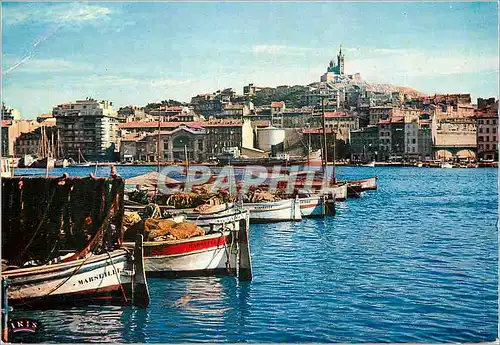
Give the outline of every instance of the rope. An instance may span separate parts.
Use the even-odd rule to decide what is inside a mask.
[[[53,289],[45,295],[37,297],[35,300],[38,300],[50,295],[57,290],[73,277],[80,269],[92,255],[92,252],[91,255],[87,256],[77,268],[72,272],[70,276],[69,276],[64,280],[60,283]],[[29,305],[33,302],[26,302],[21,304],[19,305]]]
[[[107,253],[109,257],[114,270],[115,270],[117,279],[119,283],[122,294],[124,298],[125,303],[129,302],[128,301],[128,300],[119,276],[119,273],[115,266],[111,256],[109,252],[109,250]]]
[[[224,245],[224,249],[226,254],[227,261],[226,262],[226,269],[231,270],[230,257],[230,251],[228,252],[227,244],[225,241]],[[224,234],[222,233],[226,230],[231,231],[231,229],[225,227],[225,225],[224,223],[219,231],[221,234],[221,238]],[[234,237],[233,235],[232,238]]]

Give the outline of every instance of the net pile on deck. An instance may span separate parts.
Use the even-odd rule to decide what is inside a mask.
[[[170,219],[156,219],[149,218],[142,220],[130,227],[125,234],[125,240],[133,240],[137,234],[143,234],[146,241],[163,241],[184,239],[205,234],[204,230],[193,223],[185,222],[180,222]]]
[[[17,177],[2,179],[2,258],[10,265],[21,266],[27,262],[37,265],[44,264],[63,253],[75,252],[77,253],[63,261],[75,260],[89,252],[99,253],[119,247],[123,239],[122,226],[124,181],[120,178],[109,179],[99,178],[30,178]]]

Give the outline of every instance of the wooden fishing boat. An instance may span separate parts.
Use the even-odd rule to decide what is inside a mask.
[[[361,186],[361,191],[371,190],[375,190],[377,189],[378,181],[378,177],[373,177],[369,178],[360,180],[347,180],[348,187],[351,187],[352,190],[355,190],[360,189],[356,186],[359,185]]]
[[[213,216],[210,220],[207,216],[202,220],[197,219],[197,225],[206,229],[206,234],[182,239],[162,241],[144,241],[144,266],[147,275],[155,277],[172,277],[206,275],[237,275],[242,279],[249,278],[243,271],[251,269],[250,264],[248,241],[247,235],[249,219],[249,212],[245,210],[230,215],[226,213],[218,217]],[[124,242],[125,246],[130,247],[134,243]]]
[[[132,279],[134,272],[134,264],[131,253],[121,249],[98,255],[91,255],[86,258],[66,263],[52,264],[11,270],[3,272],[1,276],[8,279],[8,297],[10,305],[24,307],[35,307],[43,305],[61,304],[65,305],[82,302],[109,302],[118,301],[122,303],[128,303],[132,301]]]
[[[445,162],[440,164],[440,168],[453,168],[453,165],[450,163]]]
[[[326,202],[325,197],[317,195],[308,196],[299,194],[298,200],[300,205],[300,211],[302,217],[322,217],[326,216]]]
[[[322,194],[326,195],[332,198],[336,201],[345,201],[348,197],[348,183],[344,182],[342,183],[338,183],[338,184],[327,187],[320,190]]]
[[[299,194],[298,199],[300,206],[301,215],[303,218],[314,217],[323,217],[328,216],[335,215],[335,199],[322,194],[306,193],[307,194],[301,193],[303,194]]]
[[[375,167],[375,161],[371,161],[373,162],[370,162],[366,164],[361,165],[361,166],[366,167]]]
[[[260,222],[293,221],[301,221],[302,219],[300,208],[300,204],[297,199],[284,199],[286,200],[251,203],[244,203],[243,205],[250,213],[250,221],[255,223]]]
[[[49,307],[84,303],[89,304],[99,304],[103,302],[135,303],[140,306],[147,306],[149,299],[142,261],[142,237],[138,236],[132,250],[124,250],[120,246],[123,240],[122,220],[123,212],[123,195],[124,181],[120,178],[107,179],[97,178],[70,178],[66,175],[59,178],[25,178],[21,177],[2,179],[2,196],[4,211],[2,215],[2,277],[8,281],[8,303],[23,308]],[[96,198],[102,202],[96,203]]]
[[[55,162],[57,161],[53,158],[49,157],[45,157],[35,161],[30,165],[30,168],[44,168],[51,169],[55,167]]]

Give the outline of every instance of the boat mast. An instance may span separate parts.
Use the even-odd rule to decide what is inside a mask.
[[[55,147],[54,136],[54,132],[52,129],[51,134],[51,148],[50,146],[51,151],[50,156],[53,156],[56,160],[57,158],[57,153]]]
[[[158,119],[158,129],[157,146],[157,169],[158,175],[160,172],[160,142],[161,134],[160,136],[161,126],[161,117],[159,114]]]
[[[324,177],[328,182],[327,173],[327,148],[326,135],[325,116],[324,95],[322,95],[321,100],[322,112],[322,116],[323,136],[323,142],[324,146],[323,147],[323,155],[324,163],[323,167],[324,171]]]

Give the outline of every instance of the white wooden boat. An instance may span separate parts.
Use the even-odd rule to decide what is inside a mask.
[[[300,208],[300,203],[295,199],[286,199],[284,200],[267,202],[249,203],[244,203],[243,205],[250,213],[250,222],[264,222],[287,221],[301,221],[302,219]]]
[[[145,271],[148,276],[177,276],[194,275],[225,274],[236,274],[237,256],[237,250],[232,231],[223,231],[218,233],[214,233],[202,236],[198,236],[186,239],[167,241],[152,241],[144,243],[144,248],[145,254],[144,263]],[[130,244],[126,242],[125,245]]]
[[[8,300],[10,305],[18,306],[31,307],[56,303],[68,304],[85,301],[90,303],[119,301],[124,302],[132,302],[132,278],[134,274],[134,264],[130,251],[120,249],[112,252],[96,255],[91,255],[84,259],[41,266],[15,269],[2,272],[2,277],[8,279]]]
[[[324,196],[317,195],[305,196],[299,196],[300,210],[302,217],[324,217],[326,214],[326,201]]]
[[[443,168],[453,168],[453,165],[450,163],[444,162],[446,163],[441,163],[440,167]]]
[[[372,161],[372,162],[362,165],[364,167],[375,167],[375,161]]]
[[[346,183],[339,183],[339,184],[321,189],[321,193],[325,195],[330,196],[337,201],[344,201],[347,199],[348,195],[348,184]]]
[[[237,275],[241,278],[246,276],[241,270],[251,269],[247,234],[249,221],[249,212],[245,210],[235,213],[233,208],[232,214],[226,212],[218,217],[199,219],[195,222],[200,227],[208,229],[209,234],[184,239],[164,241],[144,241],[144,265],[147,276],[161,276],[171,277],[201,275],[224,274]],[[124,247],[132,247],[133,243],[125,242]]]
[[[377,188],[378,177],[373,177],[369,178],[360,180],[351,180],[347,181],[349,185],[350,184],[360,184],[363,191],[368,190],[376,190]]]

